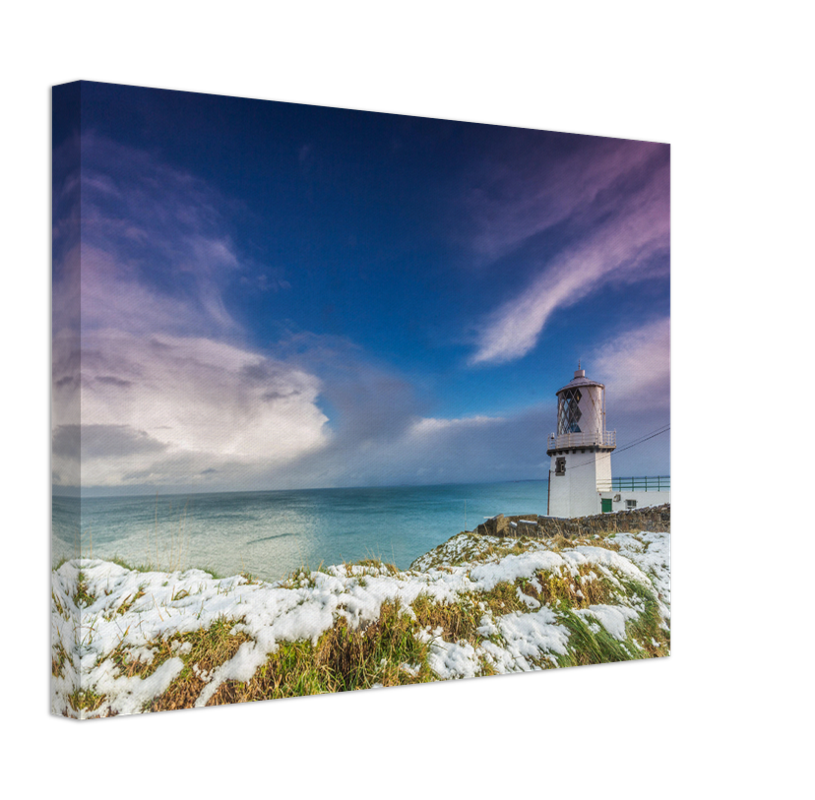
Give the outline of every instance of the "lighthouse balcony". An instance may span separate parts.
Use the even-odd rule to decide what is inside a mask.
[[[553,433],[549,435],[547,450],[549,454],[555,451],[577,448],[594,447],[612,449],[616,448],[616,431],[591,432],[583,432],[569,433],[557,435]]]

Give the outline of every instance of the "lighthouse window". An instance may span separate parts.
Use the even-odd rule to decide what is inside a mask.
[[[566,461],[565,457],[556,457],[555,476],[561,476],[565,475],[566,467]]]
[[[580,432],[579,422],[582,415],[579,407],[579,403],[582,395],[579,389],[567,389],[561,394],[558,406],[558,435],[569,433],[573,433]]]

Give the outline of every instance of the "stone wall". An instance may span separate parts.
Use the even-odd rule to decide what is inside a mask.
[[[572,537],[603,532],[651,531],[658,532],[670,532],[670,503],[659,506],[573,518],[561,518],[533,515],[506,516],[502,514],[487,520],[476,528],[475,532],[484,535],[515,538],[520,537],[528,537],[539,538],[560,535]]]

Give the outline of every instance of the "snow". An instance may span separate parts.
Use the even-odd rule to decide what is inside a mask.
[[[514,613],[502,617],[499,622],[500,631],[507,644],[507,651],[522,669],[532,669],[526,658],[539,658],[541,654],[553,653],[566,655],[569,635],[565,627],[557,624],[554,612],[546,606],[533,613],[524,614]]]
[[[483,591],[493,589],[498,583],[505,582],[513,583],[520,578],[531,577],[539,570],[553,571],[567,565],[567,560],[560,554],[551,551],[544,550],[535,552],[509,556],[496,563],[489,563],[474,568],[471,572],[471,577]]]
[[[129,660],[150,664],[159,650],[158,642],[205,629],[224,617],[233,622],[232,633],[243,632],[248,638],[229,660],[206,673],[191,665],[206,684],[194,705],[205,706],[225,680],[248,681],[282,642],[306,640],[314,643],[342,617],[354,629],[378,620],[383,602],[397,603],[404,613],[413,614],[410,606],[421,595],[449,604],[523,579],[540,591],[537,575],[540,571],[568,574],[582,581],[577,569],[586,566],[622,587],[621,579],[642,583],[660,594],[659,607],[666,629],[670,615],[669,533],[616,534],[617,552],[601,546],[580,545],[555,551],[543,539],[523,542],[526,552],[486,556],[488,548],[508,547],[505,540],[462,533],[415,562],[412,569],[395,574],[386,567],[340,565],[275,583],[251,582],[241,575],[219,580],[200,570],[168,573],[134,571],[102,560],[80,559],[67,562],[52,573],[52,644],[56,657],[60,647],[68,654],[52,684],[52,710],[74,716],[142,713],[170,684],[182,669],[192,646],[175,641],[171,656],[146,677],[126,677],[114,661],[114,652],[126,652]],[[441,629],[421,633],[429,647],[427,664],[439,679],[467,678],[482,674],[485,662],[498,672],[538,669],[542,664],[557,666],[557,657],[568,654],[570,633],[556,611],[517,589],[528,611],[499,614],[482,602],[478,643],[444,641]],[[593,629],[599,625],[618,640],[626,640],[626,625],[640,613],[639,599],[620,596],[616,604],[595,605],[576,611]],[[103,697],[101,705],[93,711],[74,712],[67,698],[80,687]],[[74,601],[80,571],[92,601],[86,608]],[[407,675],[416,675],[420,665],[401,664]]]
[[[586,609],[580,609],[575,612],[581,617],[593,617],[610,635],[619,640],[626,641],[626,621],[630,619],[636,619],[638,615],[633,609],[622,606],[621,607],[599,604],[590,606]]]
[[[440,634],[431,641],[428,663],[433,672],[441,679],[467,678],[476,676],[481,669],[475,649],[470,643],[448,643],[441,639]]]

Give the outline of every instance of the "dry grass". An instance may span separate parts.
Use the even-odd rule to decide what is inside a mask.
[[[419,624],[432,630],[441,629],[443,640],[450,642],[458,642],[462,640],[475,644],[481,639],[477,631],[484,613],[479,607],[473,596],[464,596],[457,603],[439,602],[435,601],[426,594],[421,594],[411,605]]]

